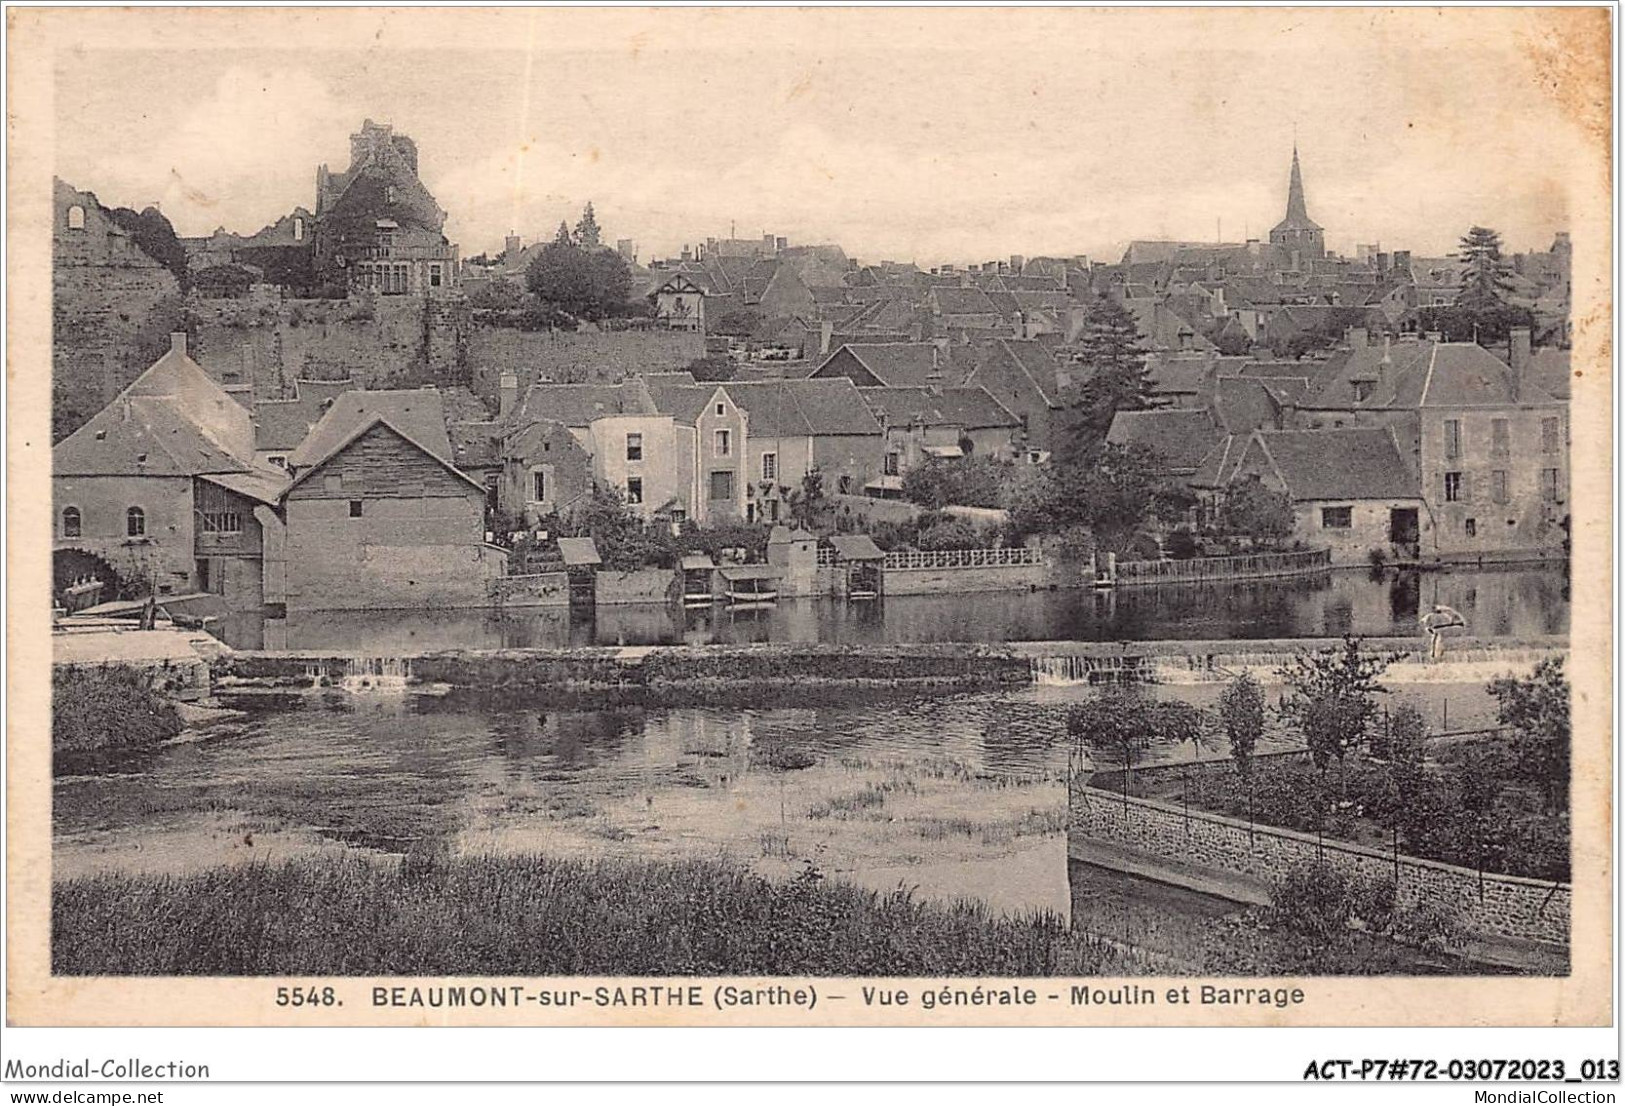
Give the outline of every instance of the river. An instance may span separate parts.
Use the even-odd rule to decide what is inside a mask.
[[[1411,635],[1417,633],[1417,616],[1439,602],[1461,611],[1475,637],[1525,637],[1567,633],[1570,594],[1565,568],[1520,568],[1431,571],[1344,570],[1307,577],[1216,585],[907,596],[857,603],[808,599],[782,602],[771,608],[737,611],[714,607],[687,611],[665,606],[602,607],[595,612],[550,608],[492,611],[356,611],[292,612],[284,620],[237,614],[215,625],[215,632],[231,647],[249,649],[334,649],[386,656],[436,649],[777,642],[856,644],[877,642],[1228,639]]]

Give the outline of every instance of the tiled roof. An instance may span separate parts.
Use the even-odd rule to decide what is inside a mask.
[[[1520,393],[1510,367],[1481,346],[1470,343],[1444,343],[1424,348],[1424,353],[1395,376],[1390,387],[1379,388],[1368,406],[1394,408],[1535,405],[1555,405],[1560,402],[1532,381],[1526,382]]]
[[[997,310],[985,291],[975,288],[945,287],[935,287],[931,293],[931,298],[937,311],[945,315],[997,315]]]
[[[1359,349],[1342,349],[1334,351],[1331,357],[1314,368],[1314,373],[1302,403],[1305,407],[1325,409],[1351,409],[1363,402],[1357,398],[1356,381],[1371,386],[1373,396],[1385,377],[1392,380],[1419,360],[1431,354],[1432,344],[1406,342],[1383,345],[1369,345]]]
[[[1533,351],[1526,378],[1549,395],[1559,399],[1570,399],[1571,356],[1569,350],[1553,347],[1543,347]]]
[[[689,383],[670,382],[652,377],[645,377],[658,413],[671,415],[675,421],[691,426],[696,423],[719,386],[715,383],[697,384],[692,382],[692,376]]]
[[[290,466],[303,468],[333,455],[341,442],[349,440],[358,429],[383,417],[393,430],[448,465],[452,458],[452,449],[447,430],[442,397],[436,388],[402,390],[348,391],[338,397],[300,445],[289,457]]]
[[[1152,354],[1146,361],[1147,375],[1154,393],[1166,395],[1199,395],[1207,391],[1209,384],[1217,369],[1216,359],[1211,356],[1196,354]]]
[[[253,467],[245,460],[234,456],[161,397],[123,396],[107,406],[52,450],[52,475],[73,476],[123,475],[178,476],[247,471]]]
[[[596,419],[615,415],[658,414],[648,390],[631,382],[616,384],[535,384],[528,389],[516,412],[516,421],[523,422],[538,419],[552,419],[577,428],[588,426]]]
[[[1012,427],[1020,425],[1019,419],[1001,404],[984,387],[972,385],[939,389],[906,387],[859,388],[865,403],[890,425],[909,425],[923,419],[926,425],[958,426],[968,430]]]
[[[504,423],[488,421],[448,422],[447,431],[451,444],[453,462],[460,468],[486,467],[501,464],[501,447]]]
[[[1223,434],[1208,411],[1201,409],[1158,409],[1145,411],[1118,411],[1113,419],[1105,441],[1118,446],[1134,444],[1146,446],[1161,457],[1166,470],[1175,473],[1195,471],[1205,456]]]
[[[933,343],[849,343],[844,348],[878,379],[890,386],[920,386],[936,381],[946,384],[959,382],[949,378],[950,366]]]
[[[880,427],[851,379],[843,377],[819,379],[801,379],[725,384],[724,388],[731,399],[749,414],[748,433],[753,436],[784,437],[880,434]]]
[[[1303,431],[1257,431],[1248,445],[1243,468],[1261,462],[1276,471],[1294,500],[1318,500],[1417,498],[1420,494],[1418,482],[1401,455],[1389,430],[1353,428]]]
[[[204,474],[200,479],[268,505],[276,505],[289,483],[289,476],[279,469],[273,472],[260,471]]]
[[[1266,381],[1243,377],[1222,377],[1216,380],[1212,408],[1217,422],[1227,433],[1245,435],[1256,429],[1279,429],[1280,405]]]
[[[1246,435],[1224,434],[1205,455],[1188,482],[1192,488],[1216,489],[1225,486],[1232,476],[1250,439]]]
[[[990,358],[1000,358],[1032,380],[1049,405],[1058,406],[1062,389],[1059,365],[1049,346],[1036,340],[1008,339],[1001,338],[990,341],[977,348],[978,368]],[[967,384],[979,383],[974,379],[966,379]]]

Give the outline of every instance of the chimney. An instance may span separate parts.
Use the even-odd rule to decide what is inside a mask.
[[[1385,334],[1383,340],[1383,355],[1378,367],[1378,384],[1380,389],[1386,389],[1390,382],[1392,367],[1391,349],[1389,336]]]
[[[499,388],[499,419],[506,419],[511,415],[517,404],[518,384],[518,377],[513,372],[505,372],[500,375]]]
[[[1368,341],[1368,330],[1363,327],[1350,327],[1347,332],[1346,338],[1350,348],[1357,351],[1367,349]]]
[[[1510,329],[1509,346],[1509,359],[1513,376],[1514,394],[1520,397],[1529,371],[1532,353],[1531,347],[1532,341],[1531,329],[1527,327],[1514,327]]]
[[[819,353],[820,357],[829,355],[832,340],[833,328],[832,322],[826,320],[820,323],[819,334]]]
[[[171,352],[178,354],[182,356],[187,356],[187,349],[188,337],[186,331],[175,331],[171,333]]]

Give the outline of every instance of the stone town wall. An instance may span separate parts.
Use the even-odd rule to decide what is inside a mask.
[[[1073,787],[1070,794],[1069,853],[1073,858],[1087,861],[1091,842],[1105,843],[1185,865],[1193,864],[1266,882],[1282,880],[1291,869],[1321,861],[1348,877],[1364,880],[1396,880],[1398,901],[1403,904],[1441,903],[1455,910],[1466,929],[1485,935],[1568,944],[1572,893],[1569,885],[1476,871],[1414,857],[1384,852],[1273,827],[1258,826],[1205,812],[1189,812],[1161,802],[1112,794],[1089,787]]]

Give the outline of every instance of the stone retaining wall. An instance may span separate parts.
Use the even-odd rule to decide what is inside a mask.
[[[1049,570],[1044,564],[918,569],[886,568],[883,572],[882,590],[886,596],[991,591],[1025,591],[1041,587],[1048,588]]]
[[[1408,906],[1424,901],[1453,907],[1466,929],[1479,934],[1567,945],[1570,931],[1571,887],[1564,884],[1475,871],[1415,857],[1388,853],[1273,827],[1259,826],[1208,813],[1191,811],[1156,801],[1116,795],[1090,787],[1074,787],[1070,794],[1069,853],[1073,858],[1088,861],[1090,842],[1101,842],[1183,865],[1195,865],[1265,883],[1278,882],[1292,869],[1323,861],[1341,874],[1361,880],[1396,880],[1398,901]]]

